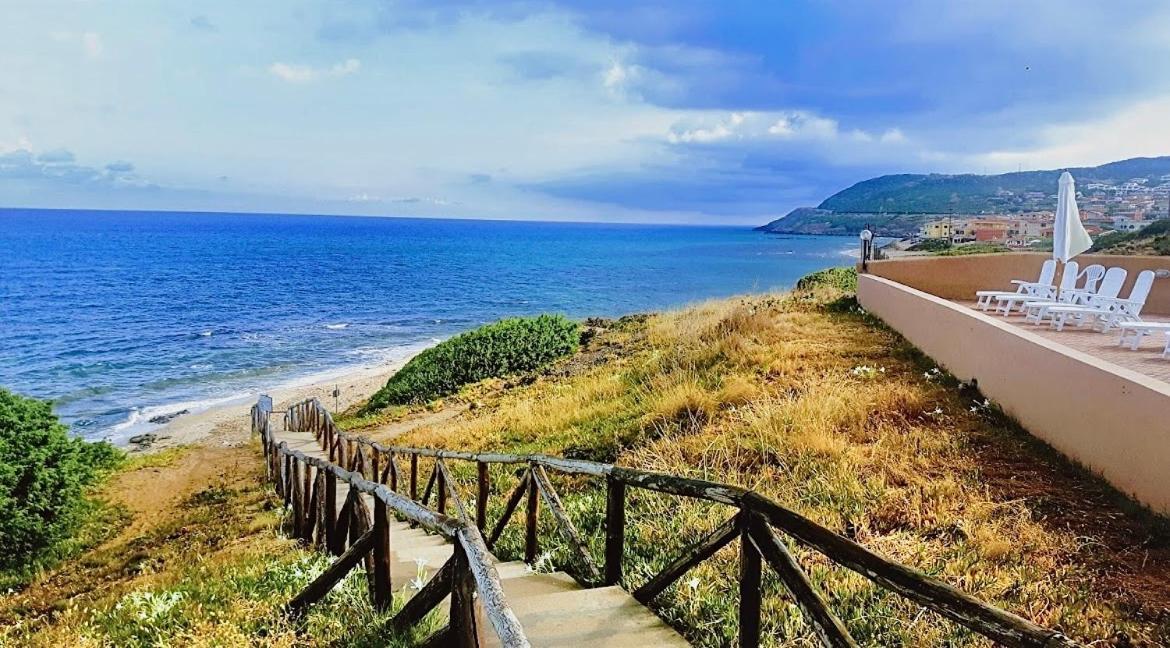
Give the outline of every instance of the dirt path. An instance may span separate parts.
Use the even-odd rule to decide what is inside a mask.
[[[438,426],[454,419],[468,410],[468,405],[446,407],[436,412],[427,412],[411,416],[403,420],[361,431],[363,435],[375,441],[386,442],[405,434],[426,427]]]

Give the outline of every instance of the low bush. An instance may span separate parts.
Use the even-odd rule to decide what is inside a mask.
[[[837,289],[846,292],[856,292],[857,286],[857,270],[853,267],[835,267],[811,273],[799,279],[796,285],[796,291],[811,291],[817,288],[827,287]]]
[[[488,378],[499,377],[535,369],[576,350],[580,336],[578,324],[560,315],[541,315],[536,317],[505,319],[454,337],[422,352],[391,377],[385,386],[372,396],[363,411],[367,413],[393,405],[422,403],[454,393],[464,386]]]
[[[942,256],[959,256],[977,254],[984,254],[1012,252],[1012,249],[1001,243],[993,242],[974,242],[960,245],[939,251],[935,255]]]
[[[951,248],[952,244],[948,239],[942,238],[935,238],[933,239],[925,239],[907,248],[907,251],[939,252]]]
[[[121,453],[108,443],[89,443],[71,436],[53,413],[48,402],[23,397],[0,388],[0,545],[4,550],[0,555],[0,570],[22,566],[43,557],[75,531],[88,509],[84,491],[120,459]]]

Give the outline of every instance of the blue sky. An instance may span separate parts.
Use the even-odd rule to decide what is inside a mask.
[[[9,0],[0,27],[0,206],[227,210],[391,215],[758,224],[875,174],[900,172],[988,172],[1094,164],[1132,156],[1170,153],[1170,3],[1153,1],[902,1],[672,2],[517,2],[332,0],[153,2],[134,0]]]

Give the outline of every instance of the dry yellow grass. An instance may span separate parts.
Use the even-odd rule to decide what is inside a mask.
[[[1170,638],[1165,606],[1170,594],[1142,585],[1139,573],[1169,575],[1165,531],[1161,521],[1126,508],[1107,487],[1061,461],[932,365],[895,334],[872,321],[832,289],[819,289],[799,296],[725,299],[618,325],[600,335],[579,358],[526,386],[478,385],[461,396],[480,405],[439,428],[423,428],[400,440],[401,444],[564,454],[737,484],[754,489],[890,557],[940,577],[973,594],[1087,642],[1126,634],[1136,642],[1159,646]],[[804,550],[797,553],[851,630],[865,645],[984,645],[982,641]],[[627,584],[639,585],[687,543],[731,514],[727,509],[654,495],[638,495],[632,503]],[[725,645],[734,636],[736,551],[729,547],[659,599],[661,613],[701,645]],[[813,645],[797,611],[771,580],[765,623],[769,645]],[[594,547],[599,547],[601,500],[595,487],[566,482],[566,500]],[[604,363],[589,362],[591,349],[621,349]]]
[[[1139,646],[1170,643],[1170,555],[1164,521],[1129,508],[1108,488],[1060,460],[923,358],[833,290],[821,287],[798,295],[720,300],[665,314],[615,321],[576,356],[529,380],[487,380],[448,400],[445,411],[473,405],[455,417],[421,416],[435,422],[396,440],[403,444],[570,455],[747,486],[900,562],[914,566],[984,599],[1083,641],[1110,641],[1123,632]],[[140,466],[113,485],[141,504],[157,500],[117,537],[62,566],[22,592],[0,598],[0,645],[51,646],[385,645],[384,616],[370,610],[357,574],[314,610],[300,635],[280,615],[280,606],[327,562],[280,536],[278,507],[260,480],[256,449],[195,449],[170,457],[174,465]],[[978,638],[808,551],[795,547],[795,554],[862,646],[988,645]],[[732,515],[727,507],[634,490],[629,494],[625,585],[644,583],[688,544]],[[734,644],[738,552],[733,544],[699,566],[655,602],[660,613],[702,647]],[[597,482],[552,474],[565,505],[596,556],[601,554],[604,492]],[[765,644],[773,646],[815,646],[799,611],[771,575],[765,579]],[[556,563],[570,568],[569,553],[544,514],[540,538]],[[497,466],[490,518],[494,520],[516,475]],[[502,559],[518,558],[521,528],[514,523],[497,546]],[[470,496],[470,466],[452,464]],[[180,473],[188,478],[167,492],[156,484]],[[395,410],[390,419],[411,420],[408,410]],[[387,416],[350,421],[356,425],[387,420]]]

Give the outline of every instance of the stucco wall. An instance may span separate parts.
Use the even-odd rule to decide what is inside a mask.
[[[1170,387],[1159,381],[1046,340],[1034,334],[927,293],[872,274],[859,276],[858,297],[862,306],[905,336],[909,341],[958,378],[977,381],[979,388],[1029,431],[1079,463],[1100,474],[1114,486],[1163,514],[1170,514]]]
[[[1051,255],[1038,253],[1009,253],[999,254],[944,257],[910,257],[868,262],[869,274],[887,278],[943,298],[974,300],[974,291],[986,289],[1014,290],[1011,279],[1036,280],[1043,262]],[[1098,262],[1106,267],[1123,266],[1128,272],[1127,282],[1123,289],[1122,296],[1126,295],[1140,270],[1170,268],[1170,257],[1141,256],[1082,255],[1075,258],[1082,267]],[[1144,311],[1153,314],[1170,315],[1170,279],[1157,279]],[[1059,270],[1056,279],[1060,279]]]

